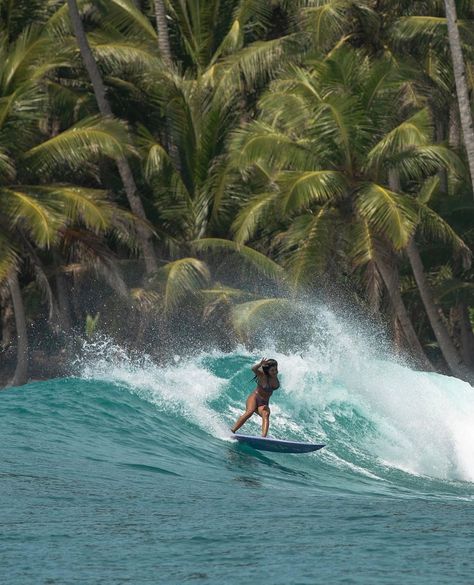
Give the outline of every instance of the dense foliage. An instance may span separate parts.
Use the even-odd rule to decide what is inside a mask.
[[[328,302],[352,307],[385,330],[397,352],[410,356],[416,365],[453,373],[470,381],[474,380],[473,291],[472,247],[474,209],[466,106],[462,101],[451,26],[449,40],[444,1],[364,0],[47,0],[0,0],[0,262],[3,374],[19,385],[27,379],[29,360],[37,375],[55,374],[76,349],[74,340],[101,332],[161,358],[171,351],[211,343],[225,348],[240,340],[254,345],[267,324],[291,318],[297,298],[319,297]],[[461,77],[471,95],[473,86],[474,7],[470,1],[458,0],[456,29],[467,73]],[[55,368],[41,371],[40,359],[55,356]]]

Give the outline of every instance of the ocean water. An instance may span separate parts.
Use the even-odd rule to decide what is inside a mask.
[[[0,394],[0,582],[10,585],[181,584],[299,585],[330,584],[474,584],[474,388],[455,378],[415,371],[391,358],[370,337],[328,319],[325,336],[318,335],[303,347],[284,350],[271,338],[260,353],[279,360],[281,387],[272,398],[270,436],[326,443],[326,449],[302,456],[258,452],[229,440],[229,428],[241,412],[247,395],[253,388],[250,367],[260,356],[242,349],[226,354],[207,350],[187,360],[177,356],[169,366],[158,366],[148,357],[132,355],[104,340],[91,344],[73,367],[74,376],[6,390]],[[259,417],[253,417],[240,432],[259,433]]]

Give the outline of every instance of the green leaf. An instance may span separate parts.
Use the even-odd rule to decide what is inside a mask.
[[[284,171],[278,174],[276,182],[280,189],[283,196],[281,202],[283,214],[293,213],[309,206],[314,203],[319,204],[323,204],[329,201],[335,202],[341,199],[346,191],[347,187],[345,179],[343,175],[337,171],[319,170],[313,171]]]
[[[242,245],[230,240],[215,238],[203,238],[192,243],[193,247],[197,250],[202,252],[207,251],[215,251],[221,253],[237,254],[242,261],[255,270],[255,271],[275,280],[280,280],[283,276],[283,268],[265,255],[247,246]]]
[[[95,116],[83,120],[74,126],[52,138],[42,143],[25,153],[25,157],[39,170],[55,169],[62,164],[74,169],[80,168],[86,163],[97,160],[101,155],[115,159],[125,156],[134,150],[131,148],[125,125],[116,119],[106,119]]]
[[[176,309],[183,300],[190,296],[194,296],[209,283],[210,277],[209,269],[205,263],[195,258],[183,258],[169,263],[158,271],[152,280],[151,285],[160,287],[163,291],[163,307],[166,314]]]
[[[61,215],[53,208],[47,205],[39,198],[38,194],[17,188],[5,188],[0,188],[1,206],[2,211],[10,220],[12,226],[18,225],[28,232],[30,236],[39,247],[49,247],[56,237],[58,231],[64,224]]]
[[[405,196],[397,194],[378,184],[370,183],[362,187],[357,194],[356,209],[361,218],[368,223],[375,232],[388,238],[396,249],[401,249],[406,246],[415,228],[418,218],[413,200]]]
[[[247,205],[241,209],[232,227],[237,243],[242,244],[251,239],[259,226],[263,224],[265,218],[274,207],[278,197],[278,192],[266,193],[253,197]]]
[[[267,298],[233,305],[231,314],[234,327],[237,333],[240,337],[244,337],[251,333],[260,324],[262,324],[270,318],[275,318],[279,312],[282,316],[288,314],[288,311],[295,308],[289,300],[280,298]]]
[[[423,109],[412,116],[384,135],[382,139],[376,144],[368,154],[367,159],[367,167],[378,166],[395,155],[399,154],[416,147],[428,145],[431,140],[433,128],[428,109]]]

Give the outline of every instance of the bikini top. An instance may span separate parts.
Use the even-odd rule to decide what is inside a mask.
[[[268,376],[266,376],[266,383],[267,384],[263,385],[259,382],[258,384],[258,388],[262,389],[265,392],[269,393],[270,395],[272,394],[274,390],[278,389],[280,385],[279,381],[278,384],[274,389],[270,384],[270,381]]]

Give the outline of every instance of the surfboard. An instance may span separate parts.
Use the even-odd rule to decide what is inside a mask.
[[[234,434],[230,436],[239,442],[250,446],[257,450],[287,453],[305,453],[321,449],[326,445],[322,444],[319,444],[285,440],[271,438],[258,436],[253,436],[237,434]]]

